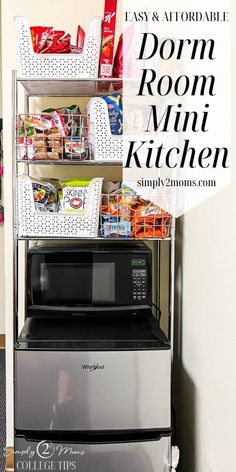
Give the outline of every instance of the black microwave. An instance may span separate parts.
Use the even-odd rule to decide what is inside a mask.
[[[134,244],[130,243],[114,244],[110,242],[106,243],[75,246],[41,246],[29,249],[27,268],[27,306],[28,316],[39,316],[70,315],[75,316],[96,315],[124,314],[141,315],[151,309],[152,303],[152,252],[145,244],[141,243]]]

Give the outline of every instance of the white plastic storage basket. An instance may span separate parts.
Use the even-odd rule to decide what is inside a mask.
[[[40,54],[34,53],[29,24],[26,18],[19,16],[15,17],[16,27],[16,37],[19,63],[18,74],[21,78],[34,79],[32,78],[43,79],[80,79],[97,78],[99,65],[101,42],[101,17],[93,17],[89,19],[87,23],[85,39],[83,51],[81,54]]]
[[[102,178],[95,178],[90,182],[88,196],[84,215],[79,215],[60,213],[46,213],[35,210],[31,179],[24,175],[17,177],[17,221],[18,237],[46,237],[91,238],[98,237],[99,213],[101,196]]]
[[[101,98],[97,97],[90,100],[87,106],[87,112],[90,117],[89,138],[89,142],[92,159],[97,160],[122,160],[123,156],[123,137],[114,135],[111,132],[110,124],[106,102]]]

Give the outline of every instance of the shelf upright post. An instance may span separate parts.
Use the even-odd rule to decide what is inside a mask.
[[[156,284],[156,289],[157,293],[156,294],[156,298],[155,302],[158,308],[161,309],[161,241],[158,240],[157,243],[156,247],[157,251],[155,263],[156,267],[157,265],[156,276],[157,277]]]
[[[16,148],[16,117],[18,113],[18,92],[17,73],[15,69],[12,74],[12,105],[13,103],[12,112],[13,112],[12,119],[12,188],[13,222],[13,287],[13,321],[14,337],[14,341],[16,341],[18,330],[18,252],[17,229],[17,217],[16,186],[17,184],[16,179],[17,171]]]
[[[175,287],[174,283],[175,279],[175,218],[173,217],[172,216],[171,235],[169,245],[169,331],[168,335],[171,345],[172,356],[172,360],[173,362],[174,334],[174,301]]]
[[[24,240],[23,242],[22,255],[19,249],[19,252],[22,256],[21,259],[21,265],[22,263],[22,258],[23,256],[24,271],[24,318],[24,322],[26,321],[26,317],[27,315],[25,311],[27,306],[27,289],[26,291],[27,283],[27,261],[29,246],[30,241],[28,240]],[[26,114],[30,113],[30,96],[29,92],[25,89],[24,90],[24,113]],[[29,165],[25,164],[24,167],[24,173],[29,176],[30,174],[30,169]],[[19,245],[19,240],[18,243]]]

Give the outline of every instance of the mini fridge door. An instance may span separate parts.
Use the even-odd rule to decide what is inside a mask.
[[[171,401],[170,397],[171,375],[171,351],[167,350],[129,351],[43,351],[17,350],[15,368],[15,426],[17,430],[57,431],[126,430],[155,429],[163,430],[171,427]]]
[[[45,441],[36,441],[28,440],[23,437],[15,437],[15,470],[32,470],[36,472],[44,470],[68,471],[91,472],[167,472],[171,470],[170,464],[171,460],[171,441],[170,436],[162,436],[157,440],[139,441],[96,443],[85,443]]]

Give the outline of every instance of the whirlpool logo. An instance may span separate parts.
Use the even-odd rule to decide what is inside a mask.
[[[83,370],[88,370],[92,372],[96,371],[97,370],[103,370],[105,367],[103,363],[103,365],[95,364],[83,364],[82,367]]]

